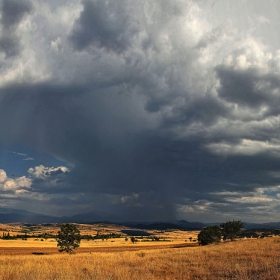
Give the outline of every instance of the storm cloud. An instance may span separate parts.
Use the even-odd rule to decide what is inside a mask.
[[[83,10],[80,15],[74,26],[70,39],[75,49],[79,51],[86,49],[91,45],[111,51],[114,51],[120,53],[126,50],[130,46],[130,42],[133,38],[133,34],[136,30],[136,24],[133,29],[133,25],[129,20],[130,14],[126,9],[127,5],[126,1],[116,1],[112,2],[106,1],[94,1],[86,0],[82,2],[83,4]]]
[[[5,53],[7,58],[15,56],[20,53],[20,36],[18,30],[18,25],[23,21],[26,16],[32,12],[32,6],[31,2],[27,1],[16,1],[12,0],[12,1],[3,0],[1,7],[1,15],[2,33],[0,39],[0,50]]]
[[[1,63],[0,74],[0,150],[20,153],[26,149],[31,153],[25,156],[34,160],[25,160],[26,169],[14,177],[5,170],[9,164],[1,166],[1,206],[15,207],[41,212],[40,207],[44,207],[44,213],[63,215],[94,211],[117,215],[119,220],[168,220],[179,219],[207,221],[219,221],[227,219],[240,219],[250,221],[277,220],[279,212],[280,186],[280,144],[279,139],[280,57],[277,42],[266,31],[269,25],[273,31],[280,16],[276,13],[268,20],[269,11],[280,8],[272,1],[262,10],[258,10],[263,1],[242,1],[243,5],[234,7],[230,1],[147,1],[139,3],[124,0],[112,1],[85,0],[81,1],[34,1],[2,1],[1,15],[2,33],[0,37]],[[36,163],[39,153],[45,153],[58,161],[56,166],[43,161]],[[7,181],[15,187],[4,188]]]

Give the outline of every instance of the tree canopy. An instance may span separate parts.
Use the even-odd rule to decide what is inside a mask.
[[[220,227],[216,226],[209,226],[203,229],[198,235],[198,241],[200,245],[207,245],[216,242],[220,242],[222,236],[224,240],[229,239],[233,242],[237,236],[241,231],[243,228],[243,223],[240,221],[236,221],[232,220],[234,221],[230,221],[223,223],[220,224]]]
[[[57,247],[61,247],[59,249],[60,252],[66,251],[65,252],[69,253],[73,253],[73,250],[79,247],[81,238],[80,232],[75,225],[71,224],[62,224],[60,230],[57,235]]]
[[[198,234],[198,241],[200,245],[207,245],[216,242],[220,242],[221,236],[221,229],[217,226],[209,226],[205,228]]]
[[[241,231],[243,227],[243,223],[240,221],[236,221],[232,220],[234,221],[229,221],[221,224],[220,227],[222,232],[223,238],[224,240],[229,239],[232,241],[234,241],[236,237]]]

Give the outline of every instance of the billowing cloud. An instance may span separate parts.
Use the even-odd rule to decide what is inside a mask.
[[[48,177],[58,176],[62,174],[68,174],[69,171],[68,168],[63,166],[59,167],[46,167],[42,165],[31,168],[29,168],[28,172],[33,178],[40,179],[45,179]]]
[[[133,34],[136,30],[137,25],[132,23],[129,19],[130,15],[128,7],[130,2],[122,1],[115,1],[111,3],[108,1],[99,1],[83,0],[83,10],[73,29],[70,39],[75,49],[79,51],[86,49],[91,45],[109,50],[109,51],[122,52],[129,46],[134,34]]]
[[[3,169],[0,169],[0,190],[4,192],[14,192],[18,191],[22,189],[30,188],[32,180],[31,179],[26,177],[27,176],[23,176],[16,178],[9,178],[6,173]]]

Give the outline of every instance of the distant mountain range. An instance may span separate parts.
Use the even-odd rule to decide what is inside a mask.
[[[116,221],[117,217],[113,215],[110,215],[106,213],[100,212],[99,213],[91,212],[70,216],[66,216],[60,217],[45,215],[32,212],[24,210],[9,208],[0,208],[0,223],[18,223],[16,222],[25,223],[37,224],[52,223],[71,223],[69,222],[76,223],[90,223],[104,221]]]
[[[92,223],[103,222],[116,224],[123,225],[127,227],[142,229],[146,229],[164,230],[169,229],[192,230],[199,230],[207,226],[212,225],[218,225],[221,223],[210,223],[190,222],[183,220],[168,221],[164,222],[160,221],[148,222],[129,222],[127,221],[121,222],[119,218],[113,215],[108,214],[103,212],[95,213],[97,212],[89,212],[81,214],[71,216],[67,216],[59,217],[51,216],[30,212],[25,210],[9,208],[0,208],[0,223],[22,223],[35,224],[58,223]],[[280,222],[260,223],[250,223],[244,222],[245,229],[254,229],[258,228],[275,229],[280,229]]]

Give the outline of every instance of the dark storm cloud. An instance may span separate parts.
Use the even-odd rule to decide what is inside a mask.
[[[121,197],[136,193],[140,194],[135,204],[129,206],[131,215],[138,212],[141,217],[152,215],[154,218],[162,216],[172,218],[175,210],[173,204],[175,198],[181,194],[186,196],[187,190],[198,185],[198,189],[204,190],[201,184],[212,171],[214,158],[207,160],[206,154],[196,142],[175,141],[169,136],[158,136],[156,131],[145,129],[134,132],[135,127],[128,127],[129,123],[116,121],[116,114],[107,110],[119,111],[124,102],[115,103],[114,107],[108,107],[110,100],[100,99],[100,94],[90,95],[93,100],[91,104],[92,115],[81,115],[82,108],[76,105],[77,101],[74,95],[78,92],[81,99],[81,89],[72,87],[67,88],[55,87],[44,84],[31,86],[10,86],[2,90],[1,113],[2,117],[8,114],[7,110],[13,113],[9,119],[1,125],[1,139],[7,144],[18,138],[24,143],[38,149],[48,150],[48,152],[75,164],[75,168],[55,187],[49,187],[49,180],[34,180],[32,190],[48,193],[59,193],[64,191],[68,193],[85,192],[90,196],[97,192],[119,195]],[[124,214],[127,201],[120,202],[114,207]],[[120,139],[112,132],[116,129],[122,134]],[[212,189],[215,185],[208,184],[207,188]],[[99,110],[103,111],[103,115],[99,114]],[[114,141],[108,141],[112,136]],[[124,106],[121,110],[128,110]],[[96,111],[99,115],[94,117]],[[126,106],[132,106],[129,102]]]
[[[70,87],[64,88],[42,84],[40,85],[10,86],[2,90],[0,117],[4,118],[11,111],[15,112],[0,127],[2,133],[0,137],[2,144],[9,146],[20,139],[21,143],[27,145],[32,145],[35,149],[47,151],[52,154],[75,164],[68,176],[61,174],[60,169],[45,172],[43,177],[35,178],[30,190],[50,194],[86,192],[88,196],[92,196],[96,193],[115,194],[119,196],[119,205],[112,206],[125,215],[126,201],[121,202],[121,197],[129,195],[134,192],[141,193],[136,204],[130,204],[131,214],[141,213],[141,217],[147,217],[153,213],[151,217],[158,217],[162,215],[169,218],[173,218],[174,209],[168,198],[168,185],[165,181],[166,177],[161,174],[169,170],[169,164],[164,155],[165,144],[159,139],[155,138],[147,131],[139,132],[134,135],[131,130],[136,128],[124,120],[119,124],[117,111],[125,109],[124,104],[120,98],[120,103],[115,103],[113,108],[108,107],[110,100],[102,99],[98,93],[82,93],[81,88]],[[78,100],[83,99],[81,95],[88,96],[92,99],[91,107],[92,115],[82,115],[83,107],[78,106]],[[103,115],[98,114],[101,109]],[[116,113],[108,111],[113,109]],[[129,102],[126,106],[132,106]]]
[[[199,123],[204,125],[209,126],[216,123],[217,119],[222,117],[227,118],[230,114],[230,106],[218,99],[206,94],[206,96],[192,100],[188,102],[183,102],[180,104],[173,106],[172,111],[172,115],[166,117],[163,123],[163,126],[168,126],[181,125],[186,126],[190,125],[194,123]],[[171,104],[168,102],[167,106]]]
[[[4,28],[7,29],[14,27],[21,22],[21,21],[25,16],[25,15],[30,13],[32,10],[32,6],[31,2],[25,0],[21,1],[11,0],[3,0],[2,7],[2,11],[1,22]]]
[[[0,51],[4,52],[6,55],[6,57],[11,57],[15,56],[20,53],[20,48],[19,39],[17,36],[9,34],[10,35],[3,37],[5,36],[0,37]]]
[[[274,112],[274,104],[279,103],[279,95],[275,93],[278,92],[280,88],[280,80],[278,75],[272,74],[268,74],[260,75],[256,69],[237,70],[227,67],[220,66],[216,68],[217,74],[221,84],[221,86],[218,91],[221,98],[225,99],[228,102],[235,103],[241,106],[244,106],[252,108],[259,108],[264,105],[268,106],[270,110],[266,114],[266,116],[273,112],[277,114],[280,112]]]
[[[133,24],[129,19],[130,15],[128,12],[124,1],[116,1],[112,2],[104,1],[99,1],[83,0],[83,10],[80,15],[80,16],[75,25],[71,35],[70,40],[76,50],[81,51],[92,45],[99,48],[103,48],[109,51],[120,53],[124,51],[130,46],[130,42],[133,38],[135,31],[135,26],[130,26]]]
[[[107,210],[113,211],[126,219],[171,219],[175,217],[175,203],[181,204],[187,198],[190,204],[203,200],[212,202],[211,211],[225,211],[230,208],[233,212],[232,202],[227,201],[228,196],[223,197],[211,194],[233,190],[239,192],[238,197],[254,192],[260,186],[280,184],[280,177],[270,177],[268,172],[277,172],[280,167],[278,159],[265,154],[259,154],[248,157],[244,155],[225,156],[212,154],[203,146],[213,141],[216,137],[202,137],[198,135],[190,139],[175,140],[171,133],[162,134],[159,128],[151,130],[144,128],[138,129],[118,117],[119,109],[127,111],[131,103],[124,105],[121,97],[119,103],[115,100],[107,99],[87,89],[72,86],[64,87],[45,84],[38,85],[9,86],[1,90],[0,117],[6,119],[6,123],[1,123],[1,141],[7,145],[16,139],[37,149],[46,151],[76,165],[67,175],[59,169],[47,171],[46,177],[33,180],[31,190],[43,194],[57,194],[66,193],[71,196],[77,193],[85,193],[88,199],[94,200],[95,195],[99,193],[116,196],[113,204],[108,203]],[[206,103],[202,102],[193,107],[200,114],[207,109]],[[208,117],[221,115],[226,116],[223,110],[210,110]],[[202,115],[187,121],[189,125],[200,120],[208,123]],[[78,204],[85,203],[85,197],[78,195],[72,202]],[[115,102],[114,107],[110,106],[110,102]],[[12,111],[9,118],[4,118]],[[90,108],[90,115],[86,112]]]
[[[32,4],[28,1],[4,0],[2,4],[1,11],[2,34],[0,38],[0,51],[4,52],[7,57],[13,57],[19,54],[21,49],[20,42],[20,37],[17,31],[18,24],[23,20],[25,16],[31,13],[32,9]]]
[[[71,113],[69,107],[71,103],[71,92],[69,92],[69,88],[58,86],[58,87],[46,84],[31,85],[27,84],[22,84],[20,85],[12,85],[1,89],[0,97],[1,99],[1,117],[6,120],[2,123],[1,130],[5,132],[1,134],[0,139],[5,142],[12,142],[18,137],[25,142],[31,141],[33,143],[37,143],[36,146],[44,145],[44,141],[45,137],[48,137],[48,129],[50,129],[59,136],[59,131],[64,121],[71,122],[75,117],[70,117]],[[14,114],[9,114],[10,110],[12,110]],[[83,89],[79,89],[79,93],[81,93]],[[9,119],[4,117],[10,115]],[[75,122],[73,122],[74,127]]]

